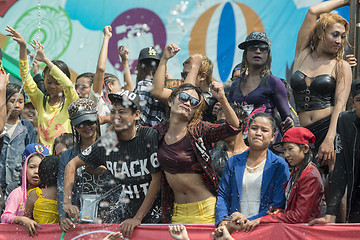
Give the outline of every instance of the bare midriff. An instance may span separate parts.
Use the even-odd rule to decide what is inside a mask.
[[[196,173],[182,173],[172,174],[165,171],[165,174],[168,182],[174,193],[175,203],[181,204],[190,203],[196,202],[204,200],[213,196],[206,186],[203,180],[203,175]]]
[[[333,107],[329,107],[327,108],[318,110],[306,111],[299,113],[298,114],[299,119],[300,123],[301,126],[305,127],[322,119],[332,114],[333,110]]]

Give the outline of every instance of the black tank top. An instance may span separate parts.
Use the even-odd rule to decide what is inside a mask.
[[[297,70],[292,76],[290,80],[290,84],[292,89],[297,111],[298,113],[300,112],[324,109],[334,105],[334,100],[336,85],[336,79],[332,75],[326,74],[319,75],[313,78],[313,79],[309,87],[305,81],[307,76],[301,71]]]

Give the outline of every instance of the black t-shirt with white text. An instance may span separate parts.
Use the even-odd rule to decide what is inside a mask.
[[[158,141],[158,137],[157,133],[154,129],[145,127],[138,127],[134,138],[128,141],[119,141],[116,145],[117,149],[113,148],[109,152],[109,147],[105,148],[103,143],[110,140],[106,134],[87,149],[79,154],[79,158],[91,167],[96,168],[101,165],[105,165],[108,171],[108,180],[105,185],[99,206],[107,208],[106,211],[102,210],[101,219],[103,223],[119,223],[127,219],[134,217],[144,200],[151,181],[151,174],[161,171],[157,157]],[[142,223],[158,223],[161,217],[160,208],[160,198],[158,197],[150,211],[143,219]]]

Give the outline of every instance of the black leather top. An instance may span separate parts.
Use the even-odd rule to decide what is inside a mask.
[[[293,94],[296,106],[296,110],[299,114],[299,112],[316,110],[323,109],[327,108],[334,105],[334,100],[336,85],[336,79],[332,75],[326,74],[319,75],[314,78],[308,87],[305,80],[307,76],[303,73],[301,71],[297,70],[292,76],[290,80],[290,84],[293,91]]]

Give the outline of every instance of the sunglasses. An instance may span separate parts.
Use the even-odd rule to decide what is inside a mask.
[[[264,45],[264,44],[262,45],[251,45],[247,47],[248,51],[252,51],[254,52],[258,49],[260,49],[260,52],[266,53],[264,52],[269,52],[269,48],[268,45]]]
[[[92,126],[96,124],[96,122],[90,121],[86,121],[82,122],[79,124],[75,126],[75,127],[80,129],[85,127],[86,126]]]
[[[184,79],[185,80],[189,73],[190,72],[181,72],[181,76],[183,80]]]
[[[193,108],[195,108],[199,106],[200,102],[201,101],[197,99],[184,92],[179,92],[178,95],[179,101],[183,103],[190,101],[190,106]]]

